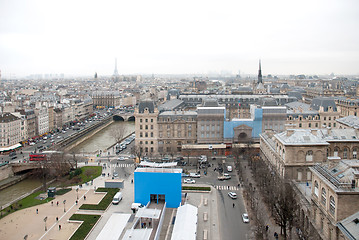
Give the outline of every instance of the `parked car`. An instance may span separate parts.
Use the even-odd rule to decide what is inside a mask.
[[[242,215],[242,219],[244,223],[249,223],[249,218],[247,213],[243,213]]]
[[[237,199],[237,194],[234,192],[230,192],[229,191],[228,196],[233,199]]]
[[[200,178],[201,175],[197,173],[190,173],[190,177],[195,178]]]
[[[194,184],[195,182],[195,180],[193,179],[186,179],[185,178],[184,183]]]
[[[113,177],[118,177],[118,173],[114,172],[113,175]]]
[[[175,161],[178,162],[183,161],[185,159],[182,157],[176,157]]]
[[[139,203],[132,203],[131,208],[133,210],[139,210],[137,209],[142,208],[145,206],[143,204]]]

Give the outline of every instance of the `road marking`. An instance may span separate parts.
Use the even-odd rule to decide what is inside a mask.
[[[229,186],[217,185],[214,187],[218,190],[226,190],[237,191],[239,190],[238,186]]]

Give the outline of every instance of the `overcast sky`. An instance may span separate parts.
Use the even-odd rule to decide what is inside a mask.
[[[243,0],[162,0],[100,0],[0,0],[0,67],[3,77],[20,76],[37,73],[56,73],[93,75],[96,71],[100,75],[111,75],[114,70],[114,60],[118,58],[118,70],[120,74],[149,73],[205,73],[226,70],[236,73],[240,71],[250,74],[256,74],[258,69],[258,59],[262,59],[262,74],[330,74],[359,74],[359,0]]]

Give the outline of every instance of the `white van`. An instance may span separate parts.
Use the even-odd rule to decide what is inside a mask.
[[[117,192],[113,199],[112,204],[118,204],[122,199],[122,192],[118,192],[118,194]]]
[[[227,166],[227,170],[228,172],[232,172],[232,166]]]

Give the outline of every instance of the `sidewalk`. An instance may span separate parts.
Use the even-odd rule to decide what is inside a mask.
[[[258,201],[258,206],[261,206],[261,217],[264,221],[267,226],[269,227],[267,233],[268,239],[275,239],[274,235],[275,231],[279,236],[278,240],[279,239],[282,239],[280,235],[280,227],[277,225],[272,217],[270,212],[263,200],[261,193],[258,191],[254,191],[255,196]],[[241,160],[242,168],[242,176],[243,174],[242,180],[244,181],[247,186],[251,184],[254,189],[259,189],[253,177],[251,168],[248,165],[248,161]],[[247,197],[244,196],[244,200],[249,214],[250,219],[254,217],[254,213],[252,209],[249,205]],[[256,228],[252,227],[253,231],[255,232]],[[245,190],[246,192],[250,189],[246,188]],[[244,191],[243,188],[242,191]],[[252,215],[253,217],[250,216]]]

